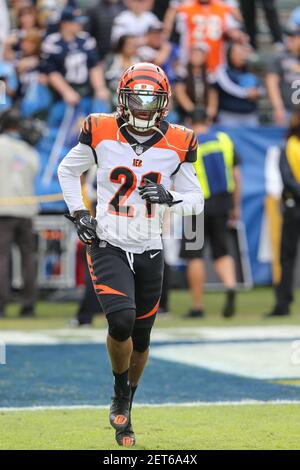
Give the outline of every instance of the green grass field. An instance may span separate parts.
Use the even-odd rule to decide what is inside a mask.
[[[133,419],[137,436],[136,450],[184,450],[251,449],[255,450],[270,449],[300,449],[300,405],[244,405],[242,406],[186,407],[139,408],[133,412]],[[106,410],[89,409],[85,410],[66,410],[8,412],[0,412],[0,449],[26,449],[41,450],[45,449],[114,450],[121,449],[114,441],[114,431],[110,428]]]
[[[205,295],[205,304],[206,318],[199,320],[184,319],[183,316],[190,307],[190,294],[186,291],[172,291],[170,298],[170,307],[171,315],[167,318],[163,317],[159,317],[156,324],[159,328],[197,326],[236,326],[282,324],[300,324],[300,290],[296,291],[295,300],[292,310],[293,314],[289,317],[277,318],[270,320],[263,319],[263,314],[272,308],[274,300],[274,295],[272,289],[268,288],[257,288],[251,291],[239,293],[237,302],[238,308],[237,314],[234,318],[225,320],[221,317],[220,312],[222,307],[223,297],[222,293],[210,292]],[[69,320],[74,317],[76,311],[77,305],[71,302],[61,303],[39,302],[37,308],[37,317],[33,319],[21,319],[17,318],[17,313],[18,309],[17,305],[10,305],[8,309],[8,317],[0,320],[0,329],[36,330],[62,328],[66,327]],[[104,317],[97,316],[95,322],[95,327],[106,327],[106,322]]]
[[[262,404],[258,405],[234,405],[186,407],[181,406],[173,407],[136,408],[133,413],[133,420],[137,437],[137,445],[135,449],[159,450],[244,449],[300,449],[300,406],[296,404]],[[0,411],[0,449],[93,449],[114,450],[121,449],[114,443],[114,432],[108,424],[108,410],[96,409],[77,409],[9,411]],[[199,320],[187,320],[183,318],[190,305],[190,295],[185,291],[172,291],[170,305],[171,315],[167,317],[159,317],[156,324],[158,328],[205,326],[221,327],[238,326],[293,325],[300,325],[300,290],[296,294],[293,309],[293,314],[289,317],[267,320],[261,315],[272,307],[273,293],[271,289],[260,288],[238,294],[238,313],[233,319],[225,320],[220,315],[223,299],[223,293],[207,293],[205,297],[206,318]],[[51,303],[44,301],[38,303],[36,319],[19,319],[17,315],[18,305],[9,305],[7,318],[0,320],[0,330],[36,331],[50,329],[65,328],[76,311],[76,303]],[[107,321],[98,315],[95,322],[95,328],[105,327]]]

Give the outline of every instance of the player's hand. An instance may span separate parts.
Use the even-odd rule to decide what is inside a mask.
[[[139,186],[139,193],[141,197],[150,203],[162,204],[166,204],[170,206],[173,204],[173,197],[165,188],[162,184],[158,184],[151,181],[145,178],[146,185]]]
[[[90,215],[89,211],[85,210],[79,210],[74,213],[74,217],[70,216],[71,215],[66,215],[66,217],[73,222],[76,228],[79,239],[85,244],[90,245],[97,237],[96,231],[97,225],[97,221]]]

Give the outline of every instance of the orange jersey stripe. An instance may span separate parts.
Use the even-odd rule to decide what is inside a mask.
[[[125,296],[127,297],[127,294],[112,288],[104,284],[94,284],[94,287],[98,294],[105,294]]]

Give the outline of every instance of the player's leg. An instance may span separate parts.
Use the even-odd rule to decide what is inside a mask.
[[[13,241],[14,237],[15,225],[15,219],[8,217],[0,217],[0,234],[1,232],[0,241],[0,277],[1,281],[0,286],[0,318],[5,316],[5,307],[8,300],[10,287],[9,262],[11,245]]]
[[[286,208],[285,206],[283,214],[283,220],[280,255],[281,273],[281,279],[275,290],[276,296],[276,303],[272,311],[266,315],[268,317],[290,315],[290,306],[293,300],[293,291],[295,262],[297,258],[297,252],[300,229],[300,224],[299,215],[297,215],[297,209],[293,208]]]
[[[134,325],[136,313],[135,310],[135,290],[133,273],[130,268],[124,251],[108,244],[104,246],[99,247],[99,243],[93,243],[88,249],[87,257],[92,279],[94,284],[95,291],[105,313],[108,323],[107,348],[111,362],[114,379],[114,387],[115,395],[113,399],[110,411],[110,421],[112,426],[116,429],[124,429],[128,423],[130,412],[130,403],[131,389],[128,378],[128,373],[132,349],[132,341],[131,337]]]
[[[133,389],[134,387],[134,393],[137,386],[142,375],[148,359],[149,353],[149,349],[150,335],[151,329],[147,328],[143,329],[139,328],[134,330],[133,335],[133,351],[131,356],[129,372],[129,381]],[[138,343],[140,342],[145,345],[139,349]]]
[[[206,276],[204,261],[199,256],[188,260],[187,269],[187,278],[192,297],[192,308],[187,317],[203,317],[203,289]]]
[[[163,257],[162,250],[152,250],[146,252],[141,255],[134,255],[135,282],[136,302],[136,320],[132,336],[133,350],[130,363],[129,372],[129,379],[131,386],[131,403],[130,407],[132,407],[133,399],[148,359],[151,330],[155,321],[156,315],[158,309],[161,292],[163,273]],[[127,445],[134,445],[135,441],[135,437],[130,417],[130,421],[126,429],[122,432],[117,432],[116,436],[117,442]]]
[[[20,316],[26,317],[34,315],[34,308],[36,300],[37,291],[36,276],[35,240],[33,229],[32,220],[28,218],[19,218],[17,222],[16,233],[16,241],[20,250],[22,262],[22,273],[24,281],[24,285],[22,293],[22,307],[20,312]]]
[[[236,278],[235,267],[233,258],[229,255],[228,240],[228,227],[227,225],[228,219],[227,215],[217,215],[211,218],[211,228],[210,239],[215,271],[226,289],[226,297],[222,312],[224,317],[228,318],[234,315],[235,311],[236,285]]]
[[[192,216],[192,217],[183,217],[183,233],[181,243],[180,257],[187,261],[187,267],[186,274],[189,287],[192,297],[192,307],[186,315],[187,318],[200,318],[204,316],[203,309],[203,289],[206,276],[205,266],[203,260],[203,249],[201,249],[196,245],[197,241],[197,224],[199,224],[199,217]],[[206,221],[204,226],[206,231]]]
[[[130,410],[131,412],[134,396],[140,379],[142,375],[148,359],[149,353],[149,345],[151,328],[140,328],[134,330],[132,338],[133,344],[133,349],[130,362],[129,373],[129,379],[131,390]],[[130,415],[130,417],[126,430],[116,431],[116,439],[119,445],[127,446],[131,446],[135,445],[136,440]]]

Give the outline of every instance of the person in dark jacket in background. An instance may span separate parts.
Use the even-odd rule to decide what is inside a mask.
[[[122,0],[99,0],[96,5],[89,9],[87,13],[89,20],[89,31],[92,36],[96,39],[98,52],[101,62],[107,54],[111,52],[111,35],[112,27],[115,17],[126,8]]]
[[[297,254],[298,243],[300,236],[300,111],[296,110],[291,116],[286,145],[281,153],[280,162],[280,171],[283,183],[282,203],[283,213],[283,219],[280,260],[281,264],[281,280],[275,289],[276,301],[274,308],[266,317],[274,317],[290,315],[290,306],[293,300],[293,289],[294,271]]]
[[[237,223],[240,218],[240,182],[239,159],[232,141],[226,133],[217,131],[210,127],[206,111],[202,108],[197,108],[191,114],[192,128],[198,137],[197,161],[193,164],[205,198],[204,227],[204,237],[210,244],[215,271],[226,289],[226,297],[222,312],[223,317],[228,318],[234,316],[236,309],[236,277],[234,261],[229,251],[228,237],[229,233],[228,227]],[[196,244],[201,236],[201,218],[197,216],[184,216],[183,227],[183,234],[181,246],[180,257],[187,261],[187,278],[192,296],[192,309],[187,313],[186,318],[200,318],[204,316],[203,305],[203,292],[206,273],[203,259],[204,251],[200,246],[189,246],[191,242]]]
[[[258,79],[253,73],[249,72],[247,65],[248,59],[251,53],[251,49],[248,45],[234,44],[229,47],[227,55],[227,64],[220,67],[217,71],[215,77],[215,85],[218,95],[219,112],[218,119],[219,123],[228,127],[254,127],[258,125],[257,104],[258,98],[264,92]]]
[[[7,304],[10,299],[10,256],[12,245],[17,244],[21,256],[23,285],[20,302],[20,317],[33,317],[37,293],[36,272],[36,256],[35,237],[33,229],[33,220],[38,212],[38,203],[26,204],[26,200],[34,195],[34,183],[39,167],[39,158],[38,154],[31,144],[24,137],[24,122],[21,118],[20,112],[15,108],[11,108],[2,113],[0,120],[0,146],[1,150],[0,167],[0,198],[2,202],[0,206],[0,312],[0,318],[4,318]],[[3,199],[9,200],[16,198],[15,204],[4,203]],[[31,135],[31,128],[25,133]]]

